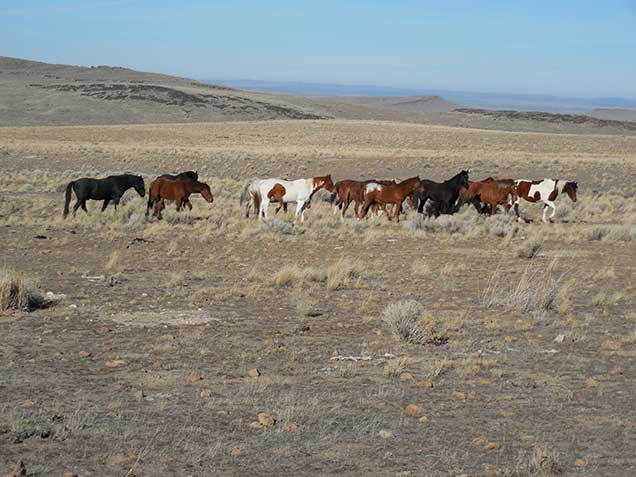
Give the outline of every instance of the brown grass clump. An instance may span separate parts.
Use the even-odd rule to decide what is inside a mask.
[[[502,276],[499,271],[495,272],[484,292],[482,299],[483,306],[487,309],[497,305],[523,312],[543,312],[558,308],[558,301],[561,290],[566,286],[563,279],[564,273],[557,275],[554,270],[557,262],[553,261],[548,267],[542,267],[526,266],[518,282],[512,282],[507,278]]]
[[[529,475],[540,477],[552,477],[563,473],[558,461],[559,457],[559,453],[544,446],[537,446],[534,450],[528,466]]]
[[[538,255],[543,245],[544,241],[541,237],[532,237],[527,240],[523,242],[515,249],[515,253],[517,257],[531,259]]]
[[[302,270],[297,266],[294,265],[290,266],[286,266],[277,272],[273,277],[273,282],[276,286],[280,288],[285,287],[296,287],[301,285],[304,279],[304,275]]]
[[[345,288],[350,285],[353,280],[360,277],[361,267],[357,264],[346,258],[342,258],[335,263],[327,268],[327,288],[330,290],[335,290]]]
[[[46,307],[46,300],[43,294],[28,280],[15,272],[3,270],[0,273],[0,310],[24,310],[28,311],[40,308]]]
[[[439,333],[436,329],[435,323],[431,320],[427,320],[423,319],[423,306],[414,300],[404,300],[387,306],[384,312],[382,319],[389,330],[399,340],[414,344],[441,343],[446,342],[446,337]]]

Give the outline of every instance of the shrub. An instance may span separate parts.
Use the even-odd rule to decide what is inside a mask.
[[[383,314],[382,320],[392,334],[399,340],[414,344],[441,343],[445,342],[446,338],[437,333],[434,323],[423,319],[423,306],[414,300],[404,300],[387,306]]]
[[[544,241],[542,238],[534,237],[530,238],[519,245],[515,250],[517,257],[530,259],[535,257],[539,252],[543,245]]]
[[[350,285],[352,280],[360,276],[360,266],[346,258],[342,258],[327,268],[327,289],[334,290],[344,288]]]
[[[4,270],[0,272],[0,310],[24,310],[29,311],[40,308],[46,307],[46,300],[43,294],[28,280],[14,272]]]

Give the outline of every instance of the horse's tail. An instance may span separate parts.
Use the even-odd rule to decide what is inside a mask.
[[[148,196],[147,207],[145,215],[148,216],[150,210],[153,206],[153,199],[154,199],[152,191],[153,186],[155,182],[154,180],[150,185],[148,191]]]
[[[69,211],[69,206],[71,199],[72,193],[75,183],[75,181],[71,181],[67,186],[65,192],[65,202],[64,207],[63,216],[65,219],[68,215]]]
[[[260,208],[262,200],[260,190],[256,189],[251,191],[252,198],[254,205],[255,210],[259,217],[260,219]]]
[[[250,190],[252,185],[256,179],[252,179],[247,181],[246,181],[243,186],[240,193],[239,203],[241,207],[242,207],[245,202],[245,201],[250,199],[250,194],[251,190]]]

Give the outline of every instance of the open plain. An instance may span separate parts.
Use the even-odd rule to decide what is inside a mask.
[[[494,476],[633,475],[636,471],[636,266],[636,136],[511,132],[380,121],[279,120],[181,124],[0,128],[0,264],[29,278],[39,290],[55,294],[46,309],[0,313],[0,472],[23,460],[29,475],[61,475],[65,470],[83,475],[490,475]],[[305,223],[293,225],[291,212],[265,224],[244,216],[237,200],[243,183],[253,177],[309,177],[331,173],[333,180],[414,176],[441,181],[468,167],[472,177],[561,178],[579,181],[579,201],[559,197],[555,224],[540,223],[541,205],[522,203],[522,214],[533,220],[523,225],[502,212],[486,218],[467,207],[456,215],[425,220],[410,210],[398,225],[381,218],[338,220],[322,193],[314,199]],[[62,220],[63,189],[74,178],[128,172],[143,174],[147,184],[160,173],[194,169],[213,188],[213,204],[194,196],[192,213],[166,211],[163,222],[145,218],[145,201],[130,190],[117,212],[89,202],[89,213]]]

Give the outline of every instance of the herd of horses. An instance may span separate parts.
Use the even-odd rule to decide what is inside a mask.
[[[466,203],[472,204],[478,212],[494,215],[501,206],[508,212],[512,207],[518,220],[522,221],[519,211],[520,200],[543,203],[544,207],[542,221],[551,221],[556,212],[555,200],[561,195],[566,195],[576,203],[578,186],[576,182],[558,179],[527,180],[499,179],[489,177],[481,181],[470,181],[468,170],[463,170],[445,182],[436,182],[415,176],[402,181],[396,180],[344,180],[334,183],[330,175],[294,180],[288,180],[280,178],[253,179],[245,183],[240,195],[240,207],[245,206],[245,216],[249,217],[252,208],[257,211],[259,219],[266,220],[270,203],[278,204],[276,214],[282,207],[286,212],[288,203],[296,203],[295,217],[303,223],[305,210],[311,207],[311,202],[316,193],[323,189],[331,193],[329,200],[343,220],[349,207],[353,204],[355,217],[362,221],[370,211],[376,214],[384,214],[388,220],[399,222],[400,214],[405,213],[404,202],[419,213],[436,216],[455,213]],[[68,183],[65,192],[64,217],[68,216],[73,191],[77,199],[73,209],[73,216],[80,207],[87,213],[86,200],[102,200],[102,213],[112,201],[116,211],[122,195],[132,187],[141,197],[145,197],[145,185],[142,176],[125,174],[112,176],[102,179],[84,178]],[[213,196],[208,184],[200,182],[196,171],[188,171],[173,175],[160,175],[149,186],[146,216],[154,209],[153,216],[160,220],[167,201],[175,201],[177,212],[187,207],[191,210],[190,195],[199,194],[209,203],[213,203]],[[552,209],[551,215],[546,217],[548,209]]]

